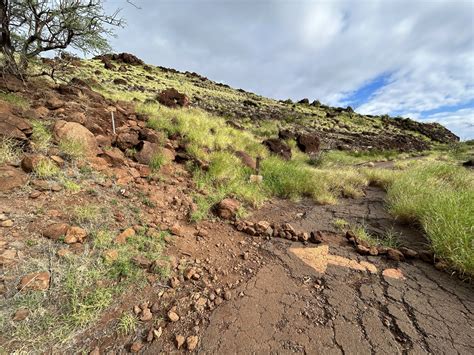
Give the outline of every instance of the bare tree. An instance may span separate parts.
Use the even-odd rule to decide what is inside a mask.
[[[113,27],[123,26],[124,22],[118,15],[118,10],[111,14],[106,14],[103,5],[103,0],[0,0],[0,45],[4,61],[4,70],[11,73],[18,74],[24,72],[28,64],[28,60],[44,52],[59,50],[63,50],[69,47],[87,53],[101,53],[110,49],[107,39],[112,33]]]

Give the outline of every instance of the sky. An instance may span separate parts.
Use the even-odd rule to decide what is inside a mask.
[[[387,114],[411,118],[424,122],[440,122],[463,139],[474,139],[474,0],[430,0],[353,0],[349,1],[275,0],[132,0],[136,6],[128,4],[126,0],[105,0],[108,12],[119,8],[128,25],[116,31],[117,36],[110,41],[115,52],[131,52],[150,64],[170,67],[183,71],[194,71],[211,79],[276,99],[317,99],[326,104],[337,106],[351,106],[358,112],[365,114]]]

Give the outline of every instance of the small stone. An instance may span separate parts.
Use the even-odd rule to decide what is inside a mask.
[[[103,257],[106,262],[112,262],[116,260],[117,260],[119,255],[118,250],[114,249],[109,249],[105,251],[104,252],[102,255]]]
[[[180,335],[176,335],[175,339],[176,343],[177,349],[180,349],[183,344],[184,344],[185,340],[184,336]]]
[[[310,233],[310,237],[309,241],[313,243],[318,244],[322,243],[323,241],[322,233],[319,231],[315,231],[317,232],[312,232]]]
[[[70,244],[77,242],[82,243],[83,241],[86,237],[87,236],[87,232],[83,229],[75,226],[76,227],[71,227],[67,230],[65,240],[64,238],[65,243]]]
[[[153,315],[151,311],[148,307],[147,307],[143,309],[140,318],[141,321],[148,321],[152,319]]]
[[[242,255],[242,257],[244,260],[248,260],[250,257],[250,256],[248,252],[244,252]]]
[[[178,278],[177,277],[173,277],[171,278],[170,279],[170,284],[173,289],[177,288],[180,284],[180,282]]]
[[[190,351],[192,351],[197,347],[198,341],[199,340],[197,336],[190,336],[186,338],[187,349]]]
[[[299,241],[303,242],[307,242],[309,240],[310,236],[305,232],[303,232],[298,235],[298,237]]]
[[[54,240],[57,240],[63,236],[65,236],[69,228],[69,225],[64,223],[53,223],[44,229],[42,233],[44,237]]]
[[[36,273],[31,273],[23,276],[18,286],[18,290],[45,290],[49,288],[50,280],[50,274],[47,272],[40,272]]]
[[[370,247],[369,251],[369,255],[373,256],[377,256],[378,255],[378,251],[377,247],[373,247],[375,246],[371,247]]]
[[[13,321],[21,321],[25,320],[28,316],[29,314],[29,310],[24,308],[21,308],[16,311],[13,317]]]
[[[448,269],[448,264],[446,262],[442,261],[439,261],[435,263],[434,266],[436,269],[442,271]]]
[[[147,335],[146,340],[146,341],[150,343],[151,342],[153,341],[154,337],[153,329],[150,329]]]
[[[182,227],[178,224],[176,223],[170,228],[170,232],[174,235],[179,236],[183,236],[184,234]]]
[[[62,248],[57,251],[57,255],[60,257],[65,257],[72,254],[72,252],[67,248]]]
[[[133,309],[134,312],[137,316],[140,312],[141,314],[141,308],[137,305],[135,305]]]
[[[396,261],[400,261],[404,260],[404,256],[399,250],[391,248],[390,247],[387,251],[387,257],[392,260]]]
[[[196,268],[195,267],[191,267],[189,268],[185,271],[184,275],[187,280],[190,280],[197,272]]]
[[[118,235],[115,239],[115,243],[117,244],[121,244],[125,243],[128,238],[135,235],[135,230],[132,228],[128,228]]]
[[[100,355],[100,350],[98,346],[97,345],[94,349],[89,352],[89,355]]]
[[[359,245],[356,246],[356,250],[359,254],[364,255],[368,255],[370,253],[370,249],[364,246],[359,244]]]
[[[0,221],[4,221],[8,219],[8,218],[5,214],[1,213],[0,216]]]
[[[232,294],[231,291],[227,290],[224,294],[224,299],[228,301],[229,300],[232,298]]]
[[[406,258],[417,258],[419,253],[412,249],[404,247],[400,247],[399,250]]]
[[[131,346],[130,349],[130,350],[132,353],[136,353],[140,351],[143,347],[143,343],[139,341],[134,342]]]
[[[36,190],[32,192],[31,192],[29,196],[31,199],[35,199],[39,197],[39,195],[40,197],[42,193],[40,191],[36,191]]]
[[[168,319],[172,322],[176,322],[180,319],[179,315],[175,312],[173,311],[169,311],[168,314]]]
[[[14,223],[13,222],[12,220],[4,220],[6,221],[2,221],[0,224],[1,227],[5,227],[7,228],[12,227]]]
[[[159,329],[153,329],[154,338],[157,339],[159,339],[161,337],[162,333],[163,332],[162,327],[157,328]]]

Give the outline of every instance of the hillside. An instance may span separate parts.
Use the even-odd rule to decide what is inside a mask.
[[[474,273],[474,180],[472,143],[459,143],[457,137],[440,125],[386,117],[361,116],[350,109],[331,108],[320,104],[279,102],[217,83],[195,74],[147,65],[131,54],[119,54],[84,61],[76,58],[46,59],[31,64],[28,81],[6,75],[0,78],[0,266],[0,349],[2,353],[169,353],[173,352],[216,353],[302,352],[309,353],[472,353],[474,338],[466,329],[472,326],[472,277]],[[40,73],[48,72],[56,67],[55,80]]]
[[[327,149],[393,149],[403,151],[419,151],[429,149],[432,144],[458,142],[459,138],[441,125],[434,123],[420,123],[409,119],[361,115],[353,111],[352,108],[330,107],[316,101],[310,102],[307,98],[293,104],[291,100],[276,101],[213,81],[196,73],[186,72],[182,73],[168,68],[145,65],[136,57],[125,54],[126,62],[140,64],[125,67],[122,58],[115,63],[117,71],[104,69],[104,63],[112,63],[111,56],[100,57],[95,60],[83,62],[79,71],[84,77],[101,78],[97,83],[90,83],[107,97],[124,100],[154,101],[159,92],[165,89],[173,88],[187,95],[191,106],[201,108],[217,116],[223,117],[231,122],[244,128],[249,128],[259,136],[277,135],[279,130],[288,130],[294,133],[303,132],[317,133]],[[99,60],[106,58],[103,62]]]

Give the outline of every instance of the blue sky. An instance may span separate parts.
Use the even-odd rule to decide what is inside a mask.
[[[134,53],[149,63],[197,72],[212,79],[277,99],[317,99],[326,104],[341,106],[351,105],[360,113],[398,115],[428,122],[439,121],[464,139],[474,138],[474,0],[334,0],[330,1],[296,0],[133,0],[139,9],[122,0],[106,0],[107,9],[123,8],[122,14],[129,24],[118,32],[112,43],[115,50]]]

